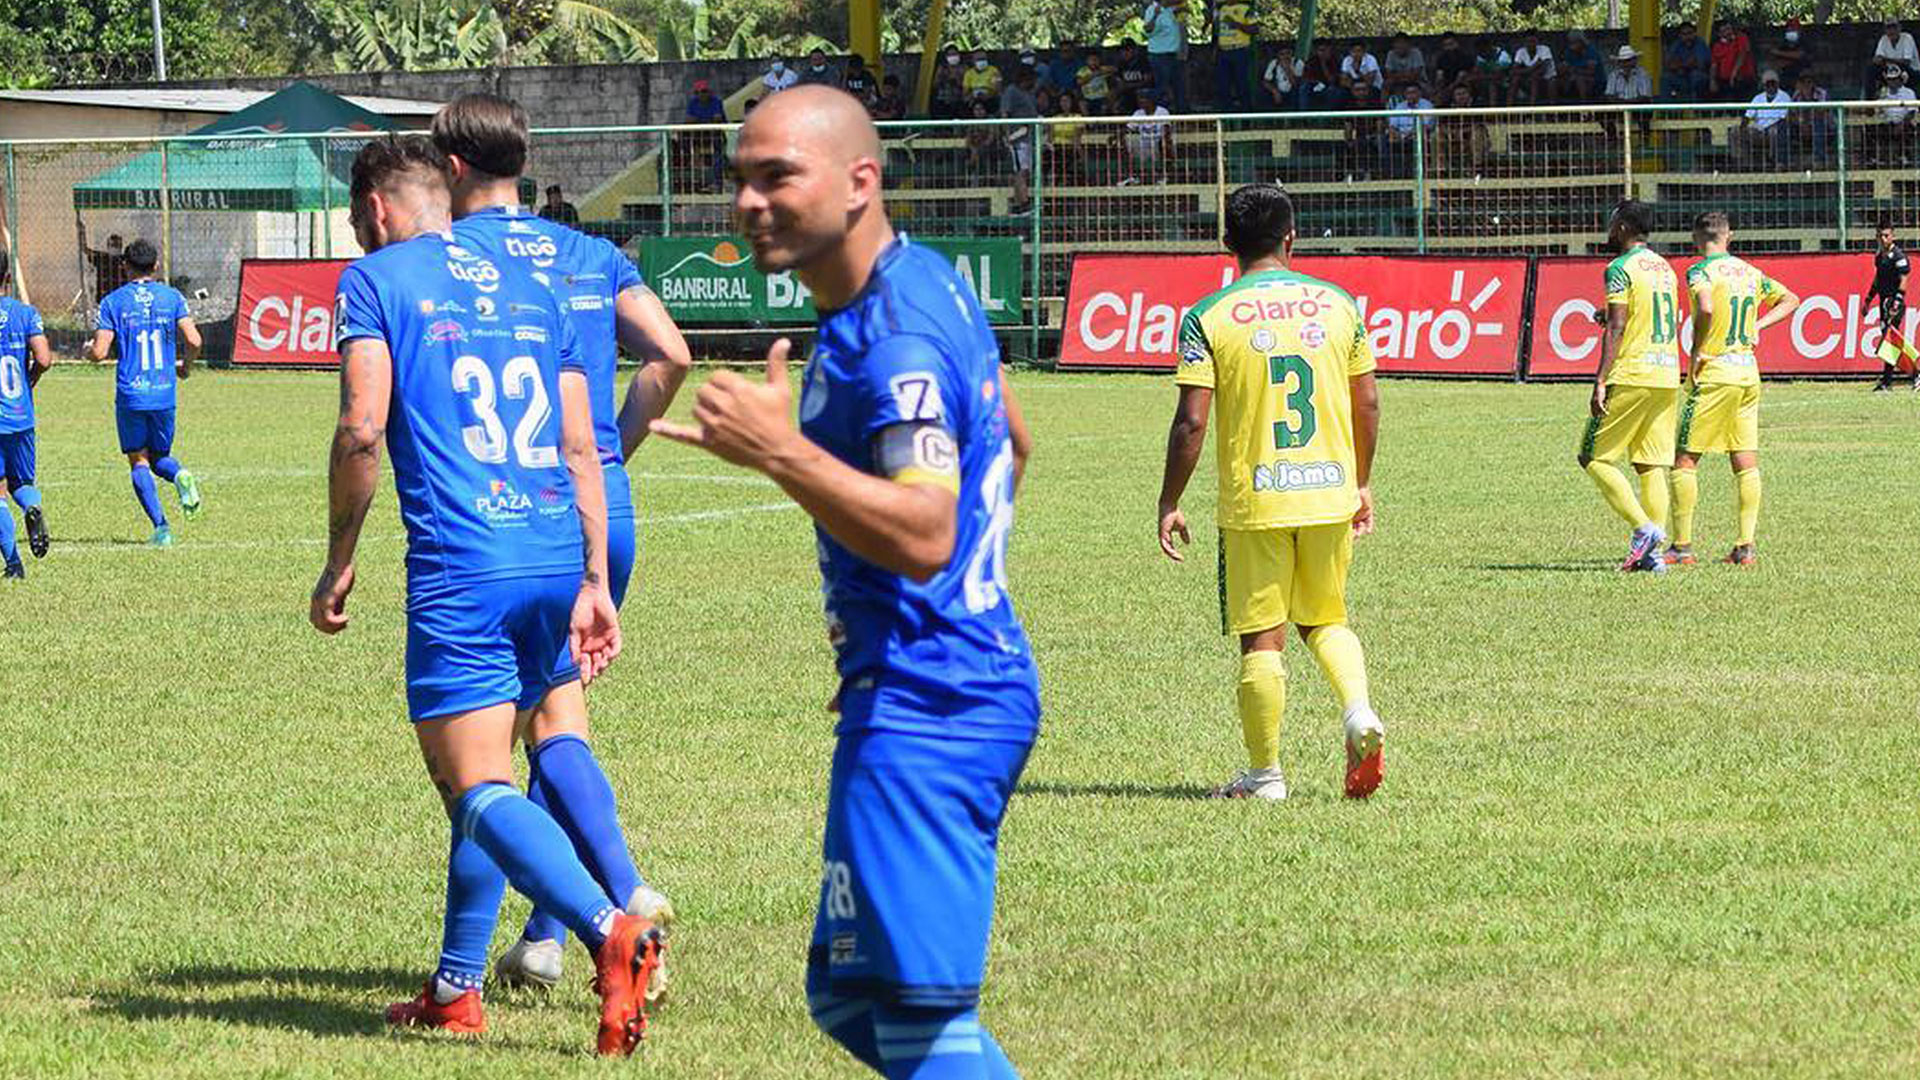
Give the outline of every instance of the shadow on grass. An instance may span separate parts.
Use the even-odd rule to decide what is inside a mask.
[[[1618,572],[1619,559],[1602,559],[1568,560],[1550,562],[1477,564],[1470,568],[1474,570],[1504,572],[1562,572],[1581,573]]]
[[[383,991],[396,1000],[409,994],[417,985],[419,974],[398,969],[360,969],[340,970],[306,967],[271,967],[249,968],[216,965],[185,967],[152,973],[130,985],[94,992],[95,1011],[111,1012],[135,1022],[198,1019],[266,1028],[298,1030],[318,1035],[353,1036],[379,1035],[387,1028],[377,1007],[365,1000],[371,991]]]
[[[1031,796],[1074,797],[1142,798],[1182,800],[1209,798],[1212,790],[1204,786],[1187,784],[1160,785],[1115,783],[1082,784],[1054,782],[1027,782],[1017,788],[1017,794]]]

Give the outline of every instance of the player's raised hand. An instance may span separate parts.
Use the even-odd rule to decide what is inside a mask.
[[[1359,487],[1358,492],[1361,504],[1354,515],[1352,521],[1352,533],[1356,538],[1372,534],[1375,530],[1377,522],[1370,487]]]
[[[1160,548],[1167,557],[1176,562],[1184,562],[1184,556],[1178,549],[1174,542],[1175,536],[1179,538],[1181,545],[1191,545],[1191,537],[1187,522],[1182,511],[1177,507],[1161,507],[1158,531]]]
[[[580,669],[582,684],[589,684],[619,656],[623,643],[617,610],[605,588],[597,585],[585,585],[577,595],[571,618],[569,639],[573,657]]]
[[[331,567],[324,568],[310,596],[310,622],[321,633],[331,635],[343,631],[350,622],[345,610],[347,598],[353,587],[355,576],[353,564],[337,572]]]
[[[766,356],[765,383],[755,383],[732,372],[718,372],[696,395],[692,426],[659,419],[652,422],[649,430],[678,442],[698,446],[733,464],[758,469],[782,451],[795,434],[790,416],[791,392],[786,364],[792,343],[784,337],[774,343]]]

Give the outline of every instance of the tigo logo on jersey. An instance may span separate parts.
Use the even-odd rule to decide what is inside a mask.
[[[1345,481],[1344,469],[1338,462],[1326,461],[1299,464],[1275,461],[1269,465],[1255,466],[1252,485],[1254,491],[1286,492],[1341,487]]]
[[[504,242],[505,250],[512,256],[531,260],[535,265],[543,268],[551,265],[557,255],[557,247],[551,238],[542,236],[524,240],[510,235]]]

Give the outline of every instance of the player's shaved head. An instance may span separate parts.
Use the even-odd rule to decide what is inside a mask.
[[[1722,211],[1707,211],[1696,215],[1693,224],[1693,230],[1696,237],[1713,240],[1724,240],[1731,232],[1729,216]]]
[[[350,186],[350,222],[361,245],[367,251],[411,238],[421,232],[448,227],[450,220],[450,196],[447,184],[445,155],[424,135],[391,136],[369,142],[357,153],[352,167]]]
[[[765,273],[807,268],[833,256],[856,231],[869,230],[876,236],[887,231],[881,200],[881,148],[877,131],[859,99],[836,89],[811,84],[779,92],[763,100],[742,126],[732,164],[737,183],[734,207],[737,227],[752,245],[756,266]]]

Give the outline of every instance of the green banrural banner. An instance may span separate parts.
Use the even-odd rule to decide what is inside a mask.
[[[648,283],[677,321],[692,324],[774,324],[812,321],[816,314],[808,291],[791,272],[764,276],[753,267],[747,243],[737,238],[655,237],[641,240],[642,269]],[[916,239],[912,241],[952,257],[958,275],[972,286],[991,324],[1018,324],[1022,319],[1023,256],[1018,238]]]

